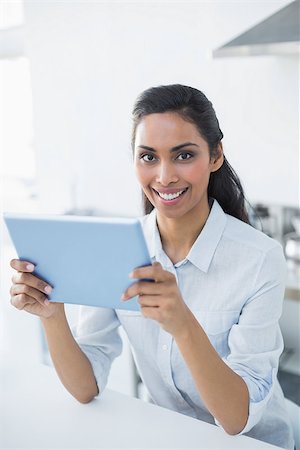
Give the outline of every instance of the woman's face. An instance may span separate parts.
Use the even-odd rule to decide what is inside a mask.
[[[194,124],[186,121],[179,115],[173,112],[150,114],[143,118],[137,127],[135,140],[134,161],[135,170],[140,184],[145,194],[159,214],[171,218],[178,218],[193,212],[197,213],[207,206],[207,191],[210,173],[217,170],[223,163],[222,146],[219,146],[219,158],[210,160],[208,144],[202,137]]]

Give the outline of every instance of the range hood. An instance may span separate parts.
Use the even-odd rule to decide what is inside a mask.
[[[240,56],[271,55],[284,55],[299,54],[300,26],[299,20],[300,8],[300,1],[296,0],[281,9],[277,12],[219,48],[213,51],[213,57]]]

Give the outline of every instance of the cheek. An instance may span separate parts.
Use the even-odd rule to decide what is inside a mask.
[[[137,179],[141,186],[146,186],[151,178],[151,171],[147,168],[143,167],[137,163],[135,163],[134,168]]]
[[[184,178],[192,184],[197,184],[205,182],[209,177],[210,173],[208,165],[203,162],[201,163],[195,164],[184,168],[184,173],[182,173],[182,177]]]

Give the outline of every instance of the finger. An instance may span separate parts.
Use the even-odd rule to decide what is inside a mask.
[[[149,276],[153,274],[153,266],[151,265],[148,266],[140,267],[135,268],[129,275],[129,278],[139,279],[152,278]]]
[[[160,306],[161,297],[160,296],[146,295],[141,295],[143,296],[139,296],[138,304],[139,303],[141,307],[142,308],[159,308]]]
[[[147,318],[155,320],[160,323],[161,317],[159,308],[155,307],[141,307],[141,312],[144,317]]]
[[[52,290],[52,287],[48,285],[48,283],[29,273],[19,272],[12,277],[12,280],[14,284],[25,284],[47,294],[50,294]]]
[[[23,310],[26,305],[32,305],[37,303],[37,301],[33,298],[25,294],[19,294],[17,295],[16,295],[11,298],[11,304],[16,308],[19,310]]]
[[[22,272],[33,272],[35,267],[31,262],[18,260],[19,259],[12,259],[10,263],[11,267],[16,270]]]
[[[43,305],[46,299],[46,295],[42,293],[36,289],[26,285],[22,284],[15,284],[11,287],[10,291],[11,297],[21,294],[25,294],[30,297],[37,301]]]
[[[138,295],[144,295],[146,294],[157,295],[161,294],[161,287],[159,284],[151,282],[141,281],[133,284],[128,288],[126,290],[123,294],[122,299],[125,300],[134,297]]]
[[[152,279],[156,281],[154,282],[158,282],[166,280],[172,274],[163,269],[163,268],[159,262],[156,262],[152,264],[154,265],[136,268],[129,275],[130,278],[143,279],[143,278]]]

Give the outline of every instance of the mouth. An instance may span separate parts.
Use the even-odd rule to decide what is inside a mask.
[[[175,190],[173,189],[166,192],[160,192],[152,188],[155,193],[164,203],[168,203],[172,204],[177,203],[178,200],[187,192],[188,188],[185,188],[181,190]],[[174,192],[169,192],[172,191]]]

